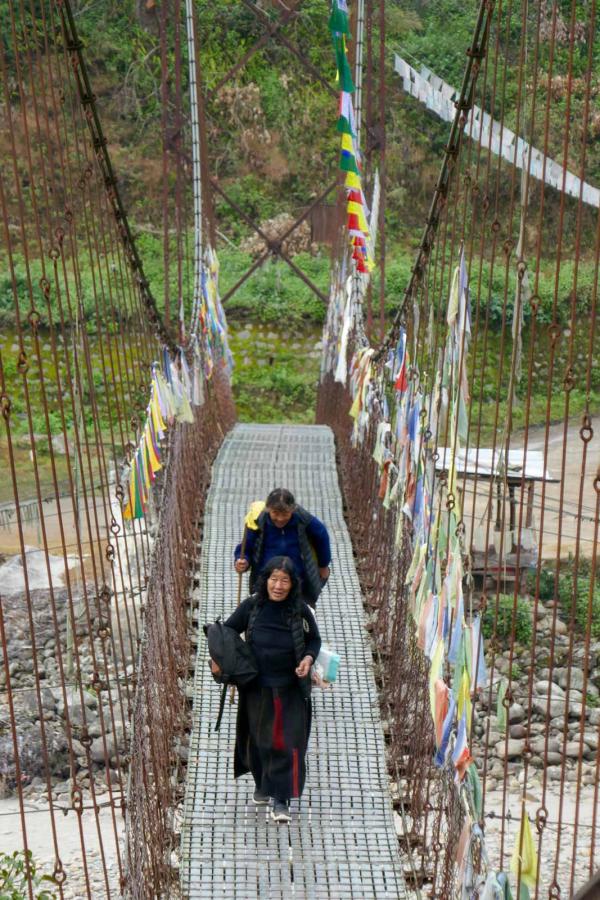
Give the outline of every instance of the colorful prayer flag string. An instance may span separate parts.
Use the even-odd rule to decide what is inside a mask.
[[[345,0],[332,0],[329,27],[332,36],[337,68],[337,80],[341,89],[338,118],[336,128],[341,134],[341,142],[339,166],[342,171],[346,173],[345,184],[347,195],[347,229],[352,249],[351,257],[355,260],[357,271],[367,274],[373,270],[374,264],[369,251],[369,229],[368,220],[369,212],[361,182],[361,158],[357,135],[357,131],[352,99],[355,88],[347,53],[347,39],[350,35],[348,6]]]
[[[177,421],[191,423],[195,422],[191,404],[194,402],[193,389],[193,382],[183,350],[180,350],[177,362],[173,364],[169,353],[165,350],[163,357],[164,375],[156,362],[152,367],[152,376],[149,402],[146,411],[146,421],[142,430],[139,443],[134,453],[130,468],[128,497],[123,512],[124,519],[140,519],[146,514],[151,487],[156,478],[156,473],[162,469],[160,441],[165,437],[167,429]]]

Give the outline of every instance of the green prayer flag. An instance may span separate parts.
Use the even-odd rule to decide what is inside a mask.
[[[481,819],[482,811],[482,790],[475,762],[472,762],[466,772],[471,791],[474,811],[478,820]]]
[[[134,479],[134,506],[132,518],[137,519],[144,517],[144,507],[141,490],[142,490],[140,479],[140,470],[138,462],[138,450],[132,462],[132,467]]]
[[[341,90],[348,93],[353,93],[355,89],[345,47],[342,38],[337,38],[335,42],[335,48],[337,68],[339,76]]]
[[[346,117],[342,115],[340,115],[337,121],[336,127],[338,132],[348,134],[354,136],[350,123]]]
[[[360,171],[359,170],[354,156],[346,153],[341,153],[339,166],[342,171],[351,172],[360,175]]]
[[[331,12],[328,24],[329,30],[333,33],[350,35],[349,19],[347,13],[338,7],[337,0],[333,0]]]
[[[506,729],[507,719],[506,708],[504,705],[504,700],[508,685],[508,681],[504,675],[500,680],[498,687],[496,711],[499,732],[504,733]]]

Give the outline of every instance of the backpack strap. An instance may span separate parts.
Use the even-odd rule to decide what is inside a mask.
[[[305,571],[305,589],[309,595],[312,602],[315,603],[322,589],[322,583],[317,564],[316,552],[307,533],[307,527],[315,517],[302,507],[297,506],[295,512],[298,518],[298,537],[300,549]]]
[[[249,614],[248,623],[246,630],[246,640],[250,645],[252,637],[252,634],[259,611],[258,595],[252,594],[249,599],[253,599],[253,604]]]
[[[216,732],[219,730],[223,715],[225,702],[228,688],[228,684],[223,684],[221,692],[218,715],[216,723],[214,727],[214,731]]]

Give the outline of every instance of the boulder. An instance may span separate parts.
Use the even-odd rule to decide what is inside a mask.
[[[509,759],[519,757],[522,755],[525,744],[525,740],[508,739],[508,741],[500,741],[495,746],[495,753],[499,759]]]
[[[547,697],[537,697],[532,699],[532,706],[535,712],[544,718],[546,718],[548,711],[548,706]],[[549,705],[549,714],[552,719],[564,715],[565,709],[564,699],[558,700],[552,699]]]
[[[552,681],[546,680],[540,680],[535,683],[535,693],[541,696],[546,696],[551,695],[553,700],[563,699],[565,698],[565,694],[564,690]]]
[[[574,667],[570,669],[570,688],[582,691],[584,682],[584,674],[582,669]],[[569,668],[564,668],[559,671],[559,675],[558,682],[561,687],[566,689],[569,678]]]
[[[566,757],[576,759],[580,758],[580,745],[579,741],[568,741],[565,748],[565,753]],[[585,746],[584,744],[583,750],[585,750]]]
[[[525,718],[525,711],[522,705],[515,703],[510,706],[508,713],[508,718],[510,725],[522,722]]]

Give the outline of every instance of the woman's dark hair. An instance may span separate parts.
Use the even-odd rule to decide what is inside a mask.
[[[293,495],[289,490],[282,488],[276,488],[270,492],[265,503],[267,509],[286,510],[292,509],[295,505],[295,499]]]
[[[290,577],[292,584],[287,598],[295,602],[300,595],[300,582],[294,564],[290,558],[285,556],[277,556],[271,558],[262,569],[256,584],[255,592],[258,596],[260,604],[268,600],[267,583],[269,576],[276,570],[284,572]]]

